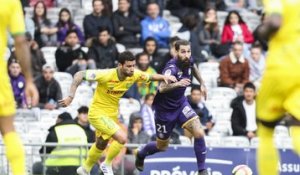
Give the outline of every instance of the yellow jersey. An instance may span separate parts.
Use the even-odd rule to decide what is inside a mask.
[[[118,114],[118,106],[119,100],[123,95],[134,83],[139,81],[148,82],[150,77],[148,73],[143,72],[139,70],[135,70],[133,76],[129,77],[122,81],[119,80],[116,67],[115,69],[95,70],[86,70],[85,80],[91,81],[97,81],[98,84],[94,94],[91,106],[90,105],[89,116],[107,116],[116,119]]]
[[[300,65],[299,53],[300,49],[300,9],[299,11],[300,4],[300,0],[264,0],[264,4],[265,10],[267,15],[274,13],[279,13],[282,17],[282,25],[278,32],[273,36],[269,42],[269,49],[267,63],[267,69],[285,70],[287,69],[290,71],[299,71]]]
[[[2,73],[6,74],[6,63],[3,58],[5,53],[5,51],[7,44],[7,31],[8,31],[14,36],[20,34],[24,34],[25,32],[25,26],[24,22],[23,11],[20,2],[20,0],[0,0],[0,70],[4,70],[5,72],[1,71],[1,76],[5,75],[3,74]]]

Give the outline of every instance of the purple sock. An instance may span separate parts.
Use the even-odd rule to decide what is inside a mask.
[[[195,138],[194,141],[194,149],[197,161],[198,171],[201,171],[205,169],[206,150],[206,147],[204,138]]]
[[[138,156],[141,158],[145,158],[147,156],[154,154],[158,152],[160,152],[160,151],[156,146],[156,142],[152,141],[154,142],[151,142],[147,144],[139,151]]]

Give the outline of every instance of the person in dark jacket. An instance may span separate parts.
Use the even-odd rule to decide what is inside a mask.
[[[86,70],[87,67],[94,69],[95,67],[95,63],[93,60],[89,60],[87,59],[87,55],[82,49],[79,43],[79,39],[76,30],[71,30],[67,32],[67,37],[65,38],[65,42],[62,46],[58,47],[55,54],[56,62],[57,67],[60,72],[67,72],[73,75],[78,71],[82,70]]]
[[[249,138],[250,139],[254,137],[256,137],[257,124],[256,119],[256,107],[255,98],[256,94],[255,89],[256,89],[253,83],[250,82],[245,84],[243,90],[244,95],[236,98],[232,101],[231,106],[233,110],[231,118],[231,123],[234,137],[235,136],[245,136]]]
[[[118,6],[118,10],[113,13],[113,18],[112,16],[114,31],[114,35],[116,38],[117,42],[122,44],[126,46],[127,48],[138,47],[139,45],[139,41],[137,37],[137,33],[138,35],[141,31],[141,28],[139,20],[133,13],[129,11],[130,5],[129,0],[119,0]]]
[[[58,103],[57,105],[58,100],[62,99],[62,95],[61,88],[58,82],[53,78],[54,71],[53,67],[50,65],[47,64],[43,66],[43,75],[39,77],[36,78],[35,83],[36,86],[39,92],[39,103],[38,107],[45,109],[52,110],[58,108]]]
[[[21,67],[17,59],[12,58],[8,60],[8,72],[10,79],[11,84],[14,95],[15,101],[18,108],[26,108],[25,88],[25,79],[21,72]]]
[[[91,129],[88,119],[88,112],[89,108],[86,106],[80,106],[82,107],[78,108],[77,113],[78,111],[78,116],[76,117],[74,121],[80,126],[82,127],[82,128],[85,132],[87,136],[87,139],[88,143],[94,143],[95,141],[95,134],[94,130]]]
[[[98,36],[98,28],[102,26],[108,27],[110,31],[113,31],[113,28],[112,23],[108,15],[108,12],[105,5],[104,0],[93,0],[93,12],[90,14],[85,16],[84,20],[83,21],[83,25],[85,37],[87,40]]]
[[[118,51],[114,42],[111,38],[111,33],[109,28],[107,27],[100,27],[99,30],[98,38],[94,40],[92,45],[89,49],[88,54],[88,58],[94,60],[98,69],[102,69],[111,68],[115,67],[117,63],[118,53]]]

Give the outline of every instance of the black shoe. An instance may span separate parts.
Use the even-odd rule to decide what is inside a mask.
[[[138,150],[133,151],[135,152],[135,159],[136,157],[135,164],[136,168],[140,171],[143,171],[144,169],[144,158],[140,158],[138,154]]]
[[[198,175],[209,175],[206,169],[205,170],[199,171]]]

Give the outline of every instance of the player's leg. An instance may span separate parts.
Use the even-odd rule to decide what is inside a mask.
[[[206,146],[204,138],[205,133],[201,126],[200,120],[199,120],[198,116],[195,116],[183,124],[183,128],[190,132],[193,135],[194,139],[194,148],[195,154],[197,161],[197,165],[199,173],[199,175],[206,175],[207,173],[205,166],[206,154]]]
[[[295,151],[299,156],[300,154],[300,138],[299,140],[300,132],[300,90],[299,85],[295,85],[294,90],[286,99],[284,103],[284,107],[292,116],[292,117],[289,123],[290,127],[290,134],[292,138],[293,147]]]
[[[10,164],[13,174],[14,175],[25,175],[26,170],[25,169],[25,154],[23,146],[21,140],[18,135],[15,131],[13,124],[14,117],[0,117],[0,130],[3,137],[4,142],[6,151],[6,155]]]
[[[161,120],[160,117],[168,118],[169,114],[170,115],[172,116],[171,112],[170,114],[157,111],[155,113],[156,137],[156,141],[154,141],[150,142],[136,152],[136,159],[135,163],[136,167],[139,171],[143,171],[144,167],[144,159],[148,156],[154,154],[158,152],[164,151],[168,148],[169,142],[169,138],[175,125],[176,121]],[[172,114],[175,115],[177,114]]]
[[[282,107],[283,103],[284,94],[280,94],[281,92],[285,92],[288,90],[280,87],[282,84],[286,84],[286,82],[281,83],[277,80],[276,76],[273,75],[268,72],[266,72],[262,82],[262,84],[258,93],[257,100],[257,105],[258,127],[258,132],[257,132],[259,140],[259,145],[257,151],[257,159],[258,175],[278,175],[278,169],[279,155],[274,143],[273,138],[274,129],[279,119],[284,115],[284,111]]]
[[[22,142],[18,135],[15,131],[13,123],[14,119],[13,115],[15,114],[15,103],[13,95],[11,91],[11,87],[7,76],[3,77],[3,71],[0,77],[0,81],[3,83],[0,83],[0,131],[3,137],[4,142],[6,149],[6,155],[10,164],[13,175],[25,175],[26,172],[25,167],[25,154]]]

